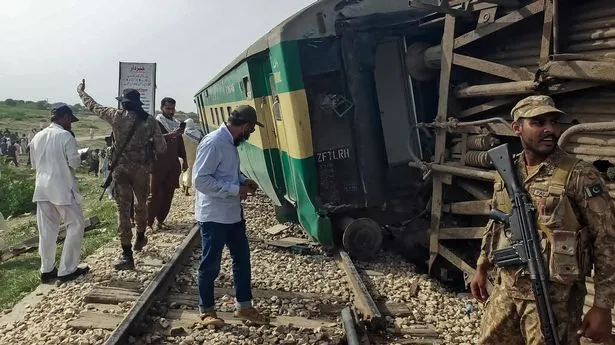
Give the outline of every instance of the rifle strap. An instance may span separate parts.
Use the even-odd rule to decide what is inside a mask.
[[[137,126],[139,122],[137,117],[135,117],[135,119],[131,128],[127,136],[125,141],[118,151],[115,154],[115,156],[113,160],[109,166],[109,169],[110,173],[114,169],[118,162],[121,155],[132,138],[136,130]]]

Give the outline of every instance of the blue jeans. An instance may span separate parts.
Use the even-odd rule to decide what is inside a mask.
[[[214,282],[219,274],[223,249],[227,244],[232,258],[233,280],[236,292],[236,307],[240,309],[252,307],[251,274],[250,253],[248,240],[246,236],[245,221],[240,222],[232,224],[225,224],[210,222],[199,222],[200,231],[202,240],[202,255],[198,273],[199,304],[199,308],[201,312],[213,310],[215,305],[214,300]]]

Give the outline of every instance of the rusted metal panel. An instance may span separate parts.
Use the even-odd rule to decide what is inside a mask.
[[[489,200],[491,199],[491,195],[481,188],[475,184],[468,181],[462,181],[456,181],[456,184],[471,195],[478,200]]]
[[[442,209],[444,212],[449,213],[463,215],[489,215],[491,208],[491,200],[473,200],[471,201],[465,201],[447,204],[443,205]]]
[[[497,83],[493,84],[475,85],[462,88],[455,91],[454,94],[457,98],[482,97],[501,96],[518,95],[529,94],[535,91],[537,85],[532,81],[517,81],[515,82]]]
[[[548,62],[549,57],[551,48],[552,37],[553,27],[553,2],[550,0],[545,0],[544,20],[542,36],[540,52],[540,64],[542,65]]]
[[[451,174],[457,176],[480,180],[489,181],[494,181],[496,172],[492,171],[487,171],[479,169],[466,167],[462,167],[450,165],[438,164],[430,164],[429,169],[438,172]],[[409,166],[417,168],[421,168],[419,164],[415,162],[410,162]]]
[[[565,151],[575,154],[581,154],[590,156],[615,157],[615,147],[609,147],[594,145],[580,144],[576,143],[572,143],[564,146]]]
[[[525,69],[516,68],[469,56],[454,53],[453,62],[456,65],[501,77],[507,79],[518,81],[522,81],[533,80],[534,74]]]
[[[466,273],[472,277],[475,273],[475,269],[470,265],[443,245],[439,245],[439,252],[444,258],[458,267]]]
[[[538,0],[516,11],[514,11],[498,19],[494,22],[484,26],[479,29],[471,31],[455,39],[455,49],[462,47],[477,40],[525,19],[544,10],[544,0]]]
[[[446,15],[445,20],[445,24],[442,41],[442,55],[440,79],[439,100],[436,122],[445,122],[447,118],[448,114],[449,97],[450,91],[449,85],[453,61],[453,53],[456,18],[450,15]],[[439,234],[440,222],[442,211],[442,198],[443,188],[441,176],[436,172],[432,183],[433,187],[431,217],[430,228],[430,256],[429,265],[430,269],[438,253],[439,243]],[[444,161],[444,156],[446,141],[446,129],[436,129],[435,158],[435,162],[440,163]]]
[[[582,61],[553,61],[546,64],[542,69],[547,76],[555,77],[565,79],[585,80],[611,82],[615,81],[615,62]],[[615,48],[615,39],[613,42]]]
[[[462,110],[457,117],[457,118],[461,119],[475,115],[501,107],[515,102],[518,100],[515,98],[504,98],[500,99],[496,99],[473,107]]]
[[[441,236],[440,234],[441,239],[481,239],[485,228],[483,227],[469,227],[467,228],[443,228],[439,231],[441,231]]]

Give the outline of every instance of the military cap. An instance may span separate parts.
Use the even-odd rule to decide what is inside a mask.
[[[536,95],[527,97],[518,102],[511,111],[511,116],[513,121],[517,121],[521,118],[531,118],[546,114],[553,113],[560,114],[559,121],[567,123],[571,123],[572,119],[568,114],[555,107],[554,101],[551,97],[544,95]]]
[[[116,101],[117,100],[121,102],[133,102],[139,105],[143,105],[143,104],[140,99],[140,92],[135,89],[124,89],[122,93],[122,96],[116,97]]]
[[[72,110],[67,104],[63,103],[56,103],[51,106],[51,121],[55,121],[60,117],[67,115],[71,116],[71,122],[76,122],[80,120],[73,114]]]
[[[257,121],[257,115],[256,110],[252,107],[248,105],[241,105],[231,112],[230,117],[233,118],[244,121],[251,124],[255,124],[261,127],[265,127],[261,123]]]

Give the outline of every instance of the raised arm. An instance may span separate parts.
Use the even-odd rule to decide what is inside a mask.
[[[121,112],[121,111],[115,108],[109,107],[105,107],[99,104],[90,96],[85,92],[85,80],[77,87],[77,91],[84,105],[92,112],[104,120],[113,125],[117,114]]]

